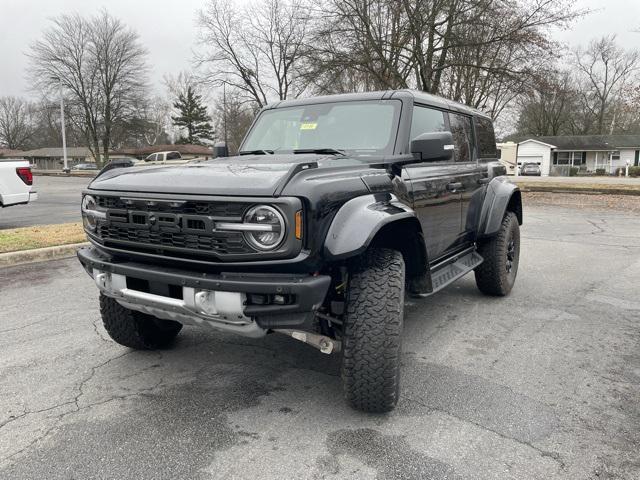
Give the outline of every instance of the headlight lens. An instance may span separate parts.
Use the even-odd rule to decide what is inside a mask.
[[[244,224],[255,227],[255,231],[248,229],[244,234],[247,242],[255,248],[263,251],[275,249],[281,244],[285,236],[286,230],[286,226],[282,214],[274,207],[264,205],[260,205],[250,209],[245,215],[243,220]]]
[[[82,202],[82,211],[83,223],[86,228],[92,231],[96,229],[97,224],[96,217],[92,212],[96,210],[97,204],[95,198],[90,195],[84,195]]]

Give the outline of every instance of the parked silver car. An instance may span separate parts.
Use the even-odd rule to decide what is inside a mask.
[[[522,165],[520,175],[525,176],[541,176],[541,171],[540,166],[536,163],[526,163]]]

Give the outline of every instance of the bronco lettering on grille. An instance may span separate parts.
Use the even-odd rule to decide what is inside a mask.
[[[213,233],[215,225],[214,221],[210,216],[197,215],[177,214],[161,212],[152,212],[129,210],[108,210],[106,216],[107,224],[128,228],[145,229],[153,231],[159,231],[189,233],[201,235]]]

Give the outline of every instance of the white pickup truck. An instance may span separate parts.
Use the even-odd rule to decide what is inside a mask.
[[[26,204],[37,199],[37,193],[33,186],[33,177],[29,162],[21,160],[0,159],[0,207],[3,208],[15,205]]]

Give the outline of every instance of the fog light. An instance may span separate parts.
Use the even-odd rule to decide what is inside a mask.
[[[217,311],[215,303],[215,292],[207,290],[200,290],[196,292],[194,297],[195,305],[199,310],[202,313],[209,315],[217,315]]]
[[[279,305],[283,305],[287,303],[287,298],[283,295],[281,295],[277,294],[273,296],[273,303]]]
[[[269,297],[268,295],[258,294],[248,294],[249,303],[253,305],[265,305],[269,303]]]

